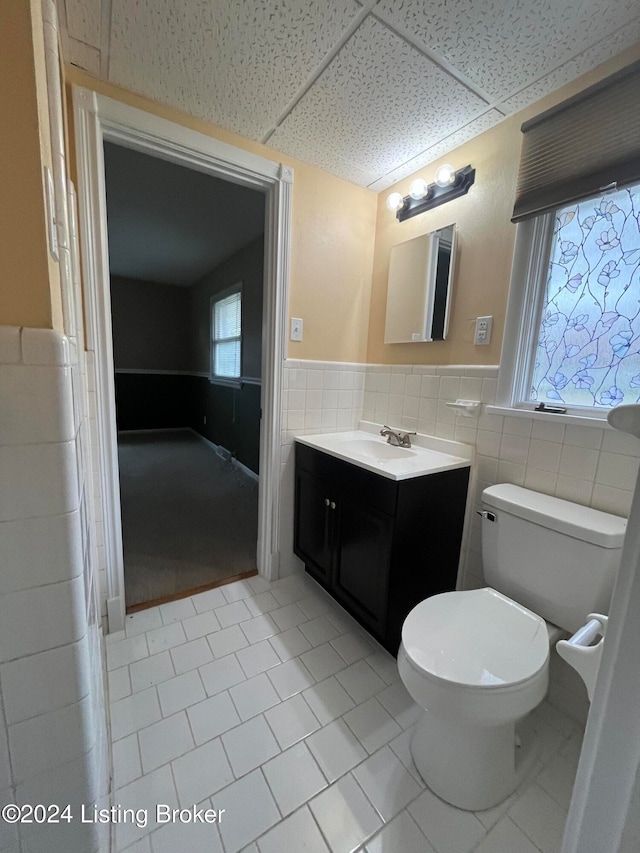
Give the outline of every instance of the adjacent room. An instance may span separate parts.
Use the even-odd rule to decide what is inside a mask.
[[[110,143],[105,143],[105,164],[115,391],[126,604],[131,611],[256,572],[261,373],[264,201],[259,192]]]

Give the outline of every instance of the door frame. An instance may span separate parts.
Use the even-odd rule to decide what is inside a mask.
[[[82,253],[87,351],[94,353],[99,469],[105,540],[108,632],[123,630],[125,614],[124,573],[115,409],[115,397],[103,141],[108,141],[266,193],[262,372],[257,564],[259,573],[271,581],[279,576],[279,528],[281,403],[288,309],[293,169],[74,84],[72,91],[78,178],[79,225]]]

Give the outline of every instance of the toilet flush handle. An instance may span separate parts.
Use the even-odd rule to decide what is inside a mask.
[[[492,522],[496,522],[496,515],[492,512],[484,510],[486,511],[476,511],[476,513],[483,518],[488,520]]]

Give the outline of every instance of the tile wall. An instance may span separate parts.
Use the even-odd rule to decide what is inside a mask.
[[[0,567],[0,803],[69,804],[77,817],[80,803],[108,803],[109,769],[100,624],[96,585],[96,548],[92,510],[85,362],[74,341],[50,330],[0,327]],[[14,826],[0,822],[0,849],[14,853],[39,853],[44,850],[90,853],[109,849],[104,826],[82,825],[77,818],[71,823]]]
[[[281,576],[301,570],[301,563],[287,548],[293,540],[293,441],[296,434],[355,429],[360,418],[472,444],[475,449],[475,468],[471,496],[475,508],[479,507],[479,496],[486,486],[501,482],[509,482],[619,515],[628,514],[640,460],[640,441],[610,429],[567,425],[525,418],[487,415],[485,407],[495,401],[498,366],[359,365],[328,362],[286,361],[285,370],[282,428],[280,534]],[[578,676],[554,654],[552,658],[550,701],[579,720],[585,720],[588,708],[585,688]],[[461,589],[483,586],[479,522],[474,512],[465,535],[459,581]],[[471,418],[456,416],[444,403],[458,398],[483,401],[479,416]]]

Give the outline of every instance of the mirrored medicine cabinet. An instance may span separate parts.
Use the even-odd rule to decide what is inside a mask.
[[[396,343],[440,341],[446,339],[454,268],[456,236],[456,228],[453,224],[396,245],[392,247],[390,258],[384,343]]]

